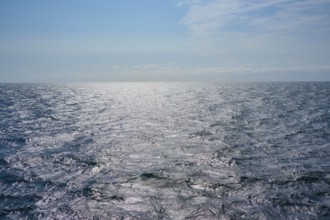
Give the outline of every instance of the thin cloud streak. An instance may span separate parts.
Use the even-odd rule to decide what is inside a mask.
[[[303,73],[322,72],[326,72],[330,71],[330,66],[315,66],[311,65],[307,66],[295,66],[281,67],[275,66],[261,67],[257,67],[252,64],[249,64],[244,66],[230,67],[206,67],[196,68],[191,72],[194,74],[207,75],[218,74],[216,75],[223,74],[249,74],[253,73],[254,74],[259,73],[263,74],[282,73],[289,73],[296,72]]]
[[[328,12],[330,5],[330,1],[320,0],[301,0],[297,1],[287,0],[257,0],[253,1],[233,0],[214,0],[204,1],[187,0],[183,1],[179,1],[179,7],[187,7],[187,12],[180,23],[188,27],[192,34],[197,35],[207,35],[224,32],[238,32],[242,31],[246,32],[265,31],[282,31],[288,33],[292,33],[312,26],[326,30],[330,30],[329,24],[330,16]]]

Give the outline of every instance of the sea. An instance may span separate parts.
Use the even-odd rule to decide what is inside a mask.
[[[276,82],[238,83],[83,83],[61,84],[0,84],[0,219],[171,219],[229,219],[330,219],[330,82]]]

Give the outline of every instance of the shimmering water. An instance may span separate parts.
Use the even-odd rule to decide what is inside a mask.
[[[239,84],[139,83],[100,83],[96,84],[39,85],[35,84],[0,84],[0,219],[6,219],[300,219],[330,219],[330,83],[245,83]]]

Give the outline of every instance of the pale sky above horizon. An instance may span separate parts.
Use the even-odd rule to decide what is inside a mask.
[[[0,82],[38,82],[133,81],[253,81],[265,80],[270,81],[294,81],[315,80],[319,81],[330,80],[330,0],[157,0],[28,0],[1,0],[0,8]]]

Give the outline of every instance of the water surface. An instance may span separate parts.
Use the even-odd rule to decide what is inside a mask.
[[[0,84],[0,218],[9,219],[330,219],[330,83],[312,83],[252,83],[218,84],[160,83],[110,83],[53,85],[41,84]]]

